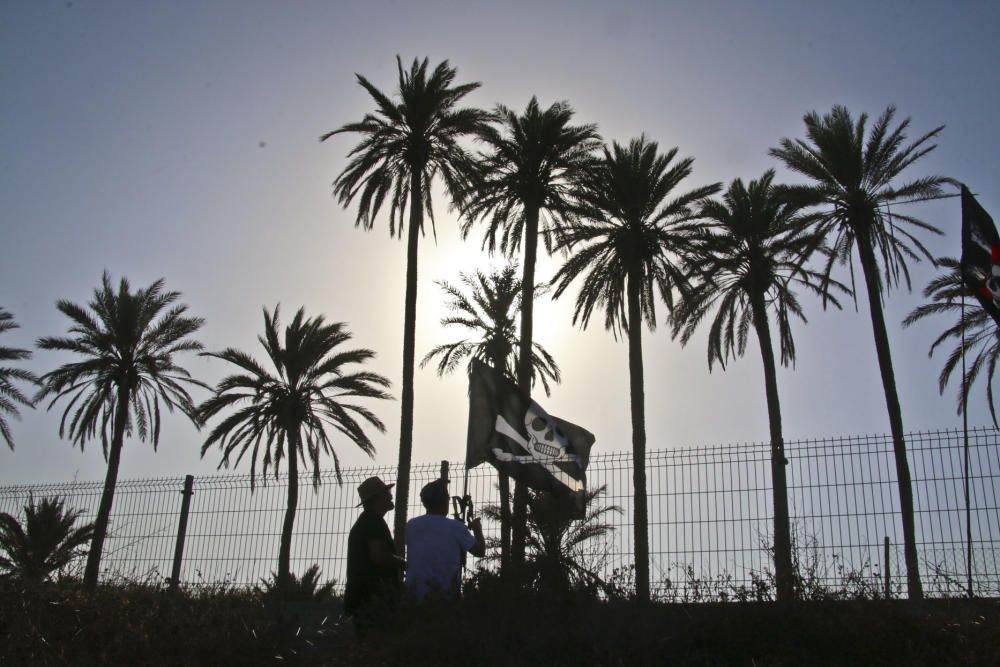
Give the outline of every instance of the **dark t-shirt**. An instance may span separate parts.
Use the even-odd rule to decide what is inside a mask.
[[[369,541],[383,541],[391,553],[393,549],[392,539],[387,525],[382,517],[363,511],[350,531],[348,543],[347,566],[347,575],[345,587],[344,608],[347,613],[354,614],[380,597],[386,597],[390,600],[397,595],[399,590],[398,569],[393,567],[380,566],[372,561],[368,545]]]

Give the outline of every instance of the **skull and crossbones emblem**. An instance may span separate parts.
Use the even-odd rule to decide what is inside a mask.
[[[527,439],[501,416],[496,417],[495,430],[515,442],[529,453],[525,455],[512,454],[498,448],[491,449],[498,461],[525,464],[538,464],[545,468],[554,478],[574,492],[583,491],[582,483],[565,472],[557,463],[572,463],[580,467],[580,458],[570,451],[568,439],[548,414],[537,403],[533,402],[524,415],[524,423]]]

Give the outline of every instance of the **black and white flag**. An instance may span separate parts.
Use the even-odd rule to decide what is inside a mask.
[[[589,461],[590,450],[595,440],[593,434],[579,426],[550,415],[535,402],[527,400],[508,379],[480,360],[474,358],[470,378],[470,404],[466,464],[467,469],[486,462],[532,489],[581,493],[586,489],[585,471]]]
[[[962,256],[961,265],[963,278],[967,286],[976,296],[984,309],[1000,324],[1000,236],[991,218],[963,183],[961,192],[962,210]]]

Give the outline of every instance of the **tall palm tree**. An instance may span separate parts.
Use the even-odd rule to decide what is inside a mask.
[[[374,456],[375,448],[362,426],[367,423],[384,433],[384,424],[370,409],[352,402],[356,398],[387,399],[391,397],[381,389],[391,384],[387,379],[373,372],[353,370],[350,366],[364,363],[375,356],[369,349],[342,350],[339,346],[352,339],[344,323],[327,323],[322,316],[305,319],[304,307],[299,310],[280,337],[279,309],[276,305],[273,314],[264,309],[264,335],[258,337],[275,369],[272,374],[250,355],[234,348],[203,355],[222,359],[238,367],[242,371],[218,382],[214,395],[198,406],[199,413],[204,422],[223,412],[229,413],[209,434],[201,449],[202,458],[214,444],[220,447],[223,455],[219,467],[228,467],[233,454],[237,465],[249,452],[252,490],[256,477],[258,457],[262,457],[262,477],[266,478],[268,469],[273,463],[276,478],[282,459],[286,460],[288,475],[288,495],[279,548],[277,581],[290,582],[290,557],[293,528],[298,499],[299,460],[312,462],[314,490],[320,483],[320,459],[322,454],[332,455],[338,482],[341,478],[339,459],[326,429],[331,427],[370,456]]]
[[[954,182],[942,176],[927,176],[899,185],[892,185],[902,171],[937,147],[931,143],[944,128],[938,127],[907,144],[908,117],[893,128],[895,108],[889,105],[866,134],[868,115],[863,113],[855,121],[846,107],[836,106],[826,115],[810,112],[804,116],[807,140],[782,138],[779,146],[768,151],[793,171],[811,180],[810,184],[790,187],[787,192],[801,204],[818,206],[821,214],[817,229],[828,239],[834,251],[826,265],[827,276],[837,261],[850,264],[853,276],[853,251],[856,247],[866,287],[877,354],[892,435],[902,517],[909,597],[922,598],[916,542],[910,472],[906,452],[902,418],[882,304],[884,295],[903,278],[910,289],[907,260],[934,259],[909,228],[938,234],[942,233],[935,227],[909,215],[889,210],[890,205],[941,197],[942,185]]]
[[[998,425],[994,397],[993,382],[1000,354],[1000,329],[994,319],[982,306],[963,281],[960,262],[952,258],[942,257],[936,260],[937,265],[946,270],[930,281],[924,290],[922,295],[930,301],[913,310],[902,323],[905,328],[921,320],[938,315],[954,317],[954,323],[946,328],[932,343],[929,352],[930,357],[937,348],[950,340],[956,344],[949,353],[939,376],[939,390],[943,394],[951,377],[962,362],[963,350],[971,361],[966,368],[957,392],[957,414],[962,414],[971,388],[984,370],[987,402],[994,425]]]
[[[441,325],[465,328],[471,336],[450,343],[438,345],[427,354],[421,362],[421,368],[438,357],[437,371],[439,376],[452,372],[464,360],[471,357],[485,360],[494,368],[511,378],[516,376],[518,334],[515,320],[519,312],[522,293],[517,263],[512,263],[488,275],[478,271],[474,276],[461,274],[461,280],[467,291],[443,281],[438,283],[448,297],[447,306],[454,314],[442,319]],[[559,382],[562,376],[553,356],[537,342],[532,343],[532,381],[541,383],[547,396],[550,391],[549,381]],[[505,571],[509,559],[511,530],[509,477],[501,471],[499,475],[501,535],[501,566]],[[536,296],[545,289],[540,286],[535,291]]]
[[[81,549],[93,538],[94,524],[75,525],[83,511],[65,508],[65,500],[57,497],[46,497],[37,503],[32,498],[23,506],[24,514],[23,523],[8,513],[0,513],[0,554],[0,570],[4,570],[9,575],[36,581],[43,580],[66,566],[81,554]]]
[[[574,210],[573,191],[587,167],[593,163],[593,155],[601,143],[595,124],[572,125],[573,110],[567,102],[556,102],[543,111],[533,96],[522,115],[498,103],[493,115],[497,125],[484,130],[480,137],[488,148],[479,157],[473,193],[464,199],[462,233],[464,239],[478,220],[486,224],[483,247],[492,253],[498,249],[506,256],[513,256],[524,242],[520,333],[517,376],[518,388],[526,398],[530,396],[532,378],[533,310],[538,236],[543,233],[547,249],[551,249],[551,228],[542,219],[542,211],[548,213],[550,224],[572,216]],[[527,490],[522,484],[516,484],[514,501],[512,554],[515,565],[523,564],[526,533]]]
[[[15,380],[38,385],[38,378],[28,370],[0,365],[0,434],[4,439],[10,449],[14,450],[14,441],[6,418],[6,414],[18,419],[20,415],[17,404],[33,407],[33,402],[14,385]],[[31,354],[30,350],[0,346],[0,362],[15,361],[30,358]],[[18,327],[11,314],[0,306],[0,334]]]
[[[800,287],[823,295],[823,276],[803,266],[813,252],[823,250],[819,236],[808,228],[808,218],[801,216],[797,208],[777,197],[773,184],[774,170],[768,170],[761,178],[746,185],[739,179],[734,180],[720,200],[711,199],[701,202],[699,213],[705,224],[705,235],[695,254],[691,257],[692,269],[703,278],[674,311],[673,330],[685,346],[705,316],[716,309],[708,337],[708,362],[710,371],[716,359],[724,369],[728,360],[744,354],[752,325],[758,341],[763,366],[771,445],[771,462],[774,515],[774,555],[778,601],[794,598],[794,577],[785,468],[786,464],[774,350],[768,311],[773,312],[777,326],[781,365],[787,366],[795,361],[795,348],[791,328],[791,317],[806,321],[793,287]],[[831,281],[830,286],[846,291],[838,282]],[[840,306],[832,295],[825,295],[834,305]]]
[[[397,551],[404,551],[412,449],[414,398],[413,394],[418,255],[418,239],[424,232],[424,212],[429,215],[433,230],[432,181],[439,176],[452,199],[458,197],[470,163],[466,152],[460,144],[461,138],[481,133],[489,115],[483,110],[457,106],[463,97],[479,87],[479,83],[453,85],[457,72],[445,60],[428,74],[428,60],[414,60],[409,71],[404,71],[398,55],[398,101],[393,101],[361,75],[356,75],[358,82],[374,99],[377,109],[362,119],[321,136],[321,142],[340,133],[359,133],[363,138],[349,153],[350,161],[334,182],[334,193],[346,208],[360,195],[356,225],[370,230],[387,197],[390,201],[389,228],[391,236],[403,236],[403,220],[409,207],[403,341],[403,360],[399,457],[394,528]]]
[[[584,279],[577,297],[573,320],[586,327],[595,308],[603,305],[606,329],[627,334],[629,366],[633,456],[634,514],[637,595],[641,601],[649,601],[650,581],[645,461],[646,449],[642,347],[642,320],[654,331],[656,324],[656,291],[672,311],[674,287],[684,288],[685,280],[679,259],[688,249],[697,232],[691,208],[695,202],[720,190],[720,184],[703,186],[669,199],[675,188],[692,172],[693,157],[674,162],[677,148],[660,155],[657,144],[642,136],[623,147],[615,141],[610,149],[605,146],[600,163],[590,170],[578,195],[587,209],[582,222],[564,228],[556,247],[574,251],[552,279],[557,299],[578,276]]]
[[[67,435],[83,450],[85,443],[99,434],[108,467],[84,575],[84,586],[92,590],[97,584],[104,541],[107,533],[125,436],[136,434],[142,442],[149,438],[155,450],[160,437],[161,404],[172,412],[176,407],[196,425],[200,426],[195,407],[184,384],[206,387],[174,362],[175,355],[202,349],[202,345],[190,337],[203,325],[204,319],[186,316],[187,306],[176,303],[181,293],[165,290],[162,278],[146,288],[133,291],[127,279],[121,278],[116,292],[108,272],[104,272],[101,283],[87,309],[67,300],[57,301],[57,309],[72,321],[68,337],[42,337],[36,342],[40,349],[70,352],[80,356],[82,360],[65,364],[41,377],[42,387],[35,400],[52,397],[48,410],[63,398],[69,399],[60,421],[59,436]]]

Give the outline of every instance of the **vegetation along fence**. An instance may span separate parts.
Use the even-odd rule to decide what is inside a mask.
[[[647,465],[651,570],[654,590],[660,599],[698,600],[756,596],[766,589],[771,568],[769,549],[773,529],[768,444],[739,445],[649,452]],[[806,589],[834,592],[903,595],[906,580],[891,439],[886,435],[787,442],[789,498],[796,563]],[[969,432],[969,511],[965,501],[965,449],[962,431],[913,432],[907,436],[915,499],[918,546],[925,592],[938,596],[967,594],[1000,597],[998,486],[1000,482],[1000,430],[976,429]],[[286,497],[286,477],[270,478],[252,493],[247,475],[231,474],[194,478],[180,578],[186,584],[255,585],[274,570]],[[101,577],[161,581],[170,576],[180,522],[184,479],[122,480],[117,487]],[[318,562],[325,577],[343,582],[348,531],[357,515],[356,485],[376,473],[391,483],[396,475],[391,466],[347,469],[340,486],[330,470],[314,494],[307,476],[302,481],[292,549],[292,570],[299,573]],[[616,530],[587,544],[581,557],[606,578],[628,587],[632,563],[632,462],[630,453],[601,453],[591,457],[587,486],[608,488],[598,503],[619,505],[624,512],[607,515]],[[92,520],[101,494],[101,482],[0,487],[0,511],[19,516],[28,497],[61,496]],[[469,472],[469,490],[477,506],[498,502],[494,469],[485,465]],[[440,463],[413,466],[410,515],[421,512],[417,494],[424,483],[440,475]],[[461,464],[451,464],[452,492],[461,491],[463,470]],[[967,527],[971,526],[971,574],[968,568]],[[486,533],[496,535],[500,527],[487,524]]]

